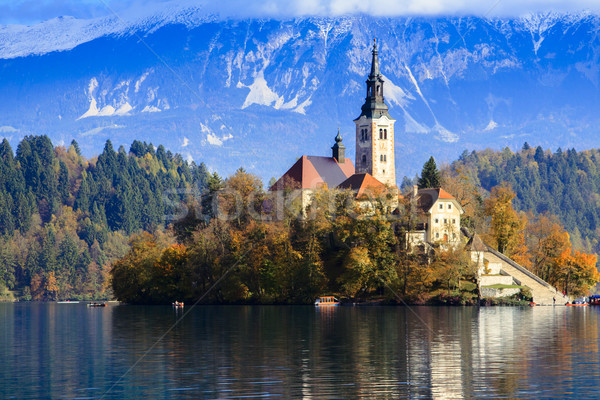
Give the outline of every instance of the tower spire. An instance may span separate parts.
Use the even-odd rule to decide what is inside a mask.
[[[380,76],[379,65],[378,56],[378,52],[376,38],[374,38],[374,43],[372,51],[372,60],[371,71],[369,77],[371,79],[376,78]]]
[[[339,127],[338,128],[337,136],[335,138],[335,143],[332,147],[333,153],[332,151],[332,156],[336,159],[338,163],[342,164],[345,163],[345,147],[342,143],[342,136],[341,138]]]

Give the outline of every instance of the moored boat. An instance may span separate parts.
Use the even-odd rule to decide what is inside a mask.
[[[333,296],[321,296],[315,300],[315,306],[319,307],[330,306],[336,306],[340,305],[340,303],[338,299],[337,299]]]
[[[91,302],[93,303],[88,303],[87,306],[90,307],[106,307],[106,303]]]
[[[182,308],[184,307],[184,303],[182,302],[175,301],[175,302],[171,304],[176,308]]]
[[[596,306],[600,305],[600,295],[591,295],[589,298],[589,303],[587,304]]]

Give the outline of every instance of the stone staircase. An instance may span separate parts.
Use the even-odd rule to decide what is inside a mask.
[[[531,289],[533,300],[537,305],[565,305],[570,299],[559,292],[552,286],[528,270],[504,255],[496,251],[488,246],[487,250],[484,255],[485,260],[491,265],[500,265],[501,272],[512,277],[517,285],[526,286]],[[553,299],[556,300],[555,304]]]

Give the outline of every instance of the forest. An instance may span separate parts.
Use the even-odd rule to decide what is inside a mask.
[[[405,234],[416,220],[411,203],[389,191],[371,198],[369,208],[359,206],[351,192],[324,188],[316,193],[310,207],[303,213],[293,192],[266,192],[261,179],[241,169],[224,179],[201,164],[190,163],[162,147],[135,140],[127,151],[122,146],[116,151],[108,140],[101,154],[88,160],[82,156],[77,143],[54,147],[47,136],[25,136],[14,153],[6,139],[0,145],[0,299],[9,300],[115,299],[137,304],[162,304],[177,301],[217,303],[308,303],[324,292],[355,300],[378,299],[389,302],[471,304],[477,300],[475,271],[464,250],[439,247],[429,252],[414,252],[406,247]],[[597,151],[551,153],[525,147],[519,153],[490,151],[466,153],[457,161],[439,172],[433,158],[424,166],[419,182],[423,186],[442,186],[456,197],[466,211],[461,224],[554,285],[573,295],[586,295],[598,281],[595,251],[597,233],[589,228],[593,217],[565,204],[558,195],[545,196],[544,189],[551,193],[556,188],[543,179],[557,174],[568,183],[574,178],[586,203],[599,194],[594,182],[600,182],[596,168]],[[586,217],[585,227],[570,228],[568,216],[575,212],[575,220]],[[524,173],[515,179],[507,170],[517,164]],[[391,198],[398,200],[391,208]]]
[[[538,146],[534,148],[525,143],[520,151],[514,152],[507,148],[500,151],[490,150],[465,152],[447,168],[451,173],[468,176],[474,186],[482,188],[486,192],[503,183],[511,187],[516,195],[513,202],[514,207],[519,211],[530,212],[536,215],[555,215],[569,233],[574,245],[583,250],[597,253],[600,249],[600,149],[587,150],[578,152],[574,149],[563,151],[559,148],[553,153]]]
[[[163,217],[177,213],[176,206],[181,199],[203,190],[209,177],[204,165],[191,164],[161,146],[157,148],[135,140],[127,152],[122,146],[116,151],[108,140],[102,153],[89,160],[82,156],[78,144],[74,141],[67,147],[53,145],[47,136],[26,136],[20,141],[15,154],[6,138],[0,145],[0,296],[9,300],[103,299],[112,297],[109,279],[110,264],[127,254],[131,237],[141,231],[163,232],[168,222]]]

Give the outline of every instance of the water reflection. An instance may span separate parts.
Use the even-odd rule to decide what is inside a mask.
[[[238,398],[243,397],[324,398],[418,398],[455,399],[488,398],[591,398],[600,390],[598,367],[598,308],[537,307],[533,308],[359,307],[335,307],[319,310],[313,307],[255,306],[205,306],[192,309],[179,324],[174,325],[183,314],[170,307],[111,306],[104,309],[88,309],[84,306],[47,304],[0,304],[0,398],[102,398],[110,399],[145,398]]]

